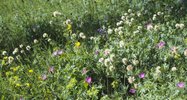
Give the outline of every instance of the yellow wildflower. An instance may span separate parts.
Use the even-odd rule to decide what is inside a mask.
[[[71,30],[72,29],[72,25],[71,24],[67,24],[67,30]]]
[[[4,59],[2,60],[8,60],[8,57],[6,56],[2,58]]]
[[[5,76],[8,76],[12,73],[9,71],[8,70],[5,74],[7,75]]]
[[[26,86],[29,87],[30,87],[30,84],[29,83],[25,83]]]
[[[13,77],[15,81],[19,80],[19,77],[17,76],[15,76]]]
[[[76,42],[75,45],[75,47],[80,47],[80,42]]]
[[[20,67],[21,66],[19,66],[11,68],[14,72],[18,70]]]
[[[33,73],[33,70],[31,69],[30,68],[29,73]]]
[[[18,82],[16,85],[16,87],[20,87],[21,86]]]

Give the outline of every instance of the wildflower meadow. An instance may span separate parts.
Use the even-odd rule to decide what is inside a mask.
[[[186,100],[187,98],[187,35],[187,4],[186,0],[1,0],[0,7],[0,96],[1,100]]]

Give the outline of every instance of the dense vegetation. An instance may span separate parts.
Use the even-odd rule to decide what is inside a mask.
[[[187,79],[185,78],[187,69],[187,32],[186,25],[187,21],[186,12],[187,12],[185,0],[172,1],[168,0],[79,0],[34,0],[30,1],[18,0],[1,0],[0,7],[0,49],[1,53],[0,58],[0,96],[2,100],[11,99],[40,99],[79,100],[121,100],[125,99],[150,100],[154,99],[157,100],[183,100],[187,99],[186,83]]]

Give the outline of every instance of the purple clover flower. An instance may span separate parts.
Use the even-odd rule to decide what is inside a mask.
[[[185,83],[183,82],[179,82],[178,84],[177,82],[177,87],[182,88],[186,87],[185,86]]]
[[[57,50],[53,52],[52,56],[58,56],[63,54],[63,50]]]
[[[99,50],[96,50],[95,53],[97,56],[99,54]]]
[[[92,82],[92,78],[91,77],[87,77],[85,81],[89,84]]]
[[[161,41],[161,42],[157,44],[157,47],[160,49],[164,47],[165,46],[165,42]]]
[[[129,93],[134,94],[136,93],[136,90],[132,88],[129,90]]]
[[[54,66],[51,66],[48,70],[48,72],[54,73]]]
[[[145,78],[145,73],[143,72],[138,75],[140,79],[141,77],[141,79]]]
[[[105,30],[101,28],[100,28],[96,30],[98,31],[97,32],[101,34],[105,33]]]
[[[47,75],[45,74],[43,74],[41,78],[42,80],[46,80],[47,79]]]

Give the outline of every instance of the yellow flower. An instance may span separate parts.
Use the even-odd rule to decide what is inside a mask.
[[[8,57],[6,56],[2,58],[4,59],[2,60],[8,60]]]
[[[8,70],[5,74],[7,75],[5,76],[8,76],[12,73],[9,71]]]
[[[80,42],[76,42],[75,45],[75,47],[79,47],[80,46]]]
[[[19,66],[11,68],[14,72],[18,70],[20,67],[21,66]]]
[[[15,76],[13,77],[15,81],[19,80],[19,77],[17,76]]]
[[[29,83],[25,83],[26,86],[29,87],[30,87],[30,84]]]
[[[67,30],[71,30],[72,28],[71,24],[67,24]]]
[[[18,82],[16,85],[16,87],[20,87],[21,86]]]
[[[29,73],[33,73],[33,70],[31,69],[30,68]]]

